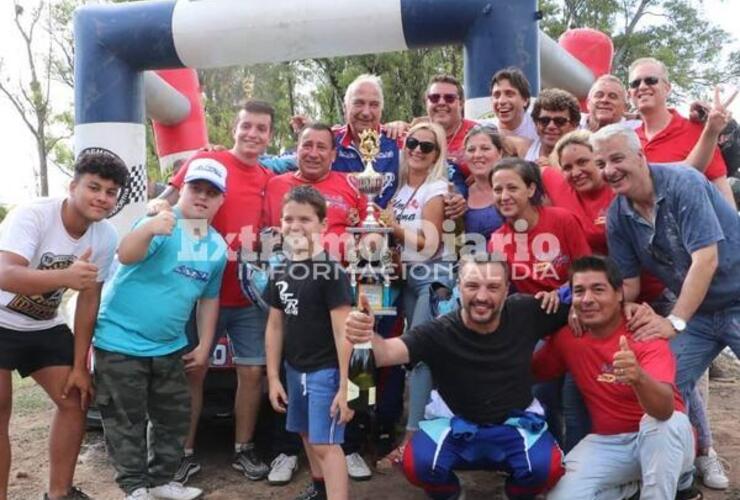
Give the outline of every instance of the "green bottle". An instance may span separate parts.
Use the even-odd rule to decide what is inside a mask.
[[[353,351],[350,359],[348,377],[348,404],[351,409],[361,412],[366,411],[375,406],[376,400],[375,363],[372,347],[372,343],[370,341],[363,343],[354,345]]]

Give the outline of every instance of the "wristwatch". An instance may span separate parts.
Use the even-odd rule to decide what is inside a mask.
[[[683,332],[686,328],[686,321],[679,317],[673,314],[667,315],[667,317],[676,332],[679,333]]]

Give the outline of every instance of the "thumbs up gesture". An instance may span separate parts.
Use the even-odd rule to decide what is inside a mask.
[[[367,298],[364,294],[360,294],[358,301],[358,310],[352,312],[348,315],[345,326],[345,334],[348,341],[353,344],[368,342],[372,340],[374,325],[374,316],[369,302]]]
[[[613,355],[613,362],[614,374],[617,381],[625,384],[634,385],[639,382],[642,375],[642,371],[640,367],[634,352],[630,348],[627,338],[624,336],[620,336],[619,345],[619,350]]]
[[[65,285],[69,288],[79,291],[87,289],[95,285],[97,280],[98,270],[97,266],[89,262],[92,254],[92,248],[88,247],[79,258],[74,261],[68,268],[63,271],[65,274]]]
[[[177,221],[175,215],[171,209],[163,209],[148,221],[148,225],[152,235],[171,235]]]

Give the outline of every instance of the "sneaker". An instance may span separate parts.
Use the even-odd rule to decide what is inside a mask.
[[[139,488],[124,497],[124,500],[153,500],[153,497],[149,493],[148,488]]]
[[[61,498],[61,500],[92,500],[92,497],[86,494],[78,487],[72,486],[68,493]],[[44,500],[49,500],[48,493],[44,493]]]
[[[355,452],[346,456],[347,469],[349,477],[357,481],[369,480],[372,476],[372,472],[360,454]]]
[[[264,479],[270,473],[270,469],[258,456],[254,444],[250,443],[243,449],[234,455],[232,466],[235,469],[243,473],[249,480],[256,481]]]
[[[697,475],[701,478],[704,485],[713,489],[723,490],[728,488],[729,484],[729,480],[726,474],[724,465],[726,461],[718,456],[714,449],[710,449],[709,453],[705,456],[697,456],[695,460],[695,466],[697,470]]]
[[[185,485],[191,477],[201,470],[201,465],[196,461],[195,456],[191,454],[192,455],[184,455],[181,460],[173,479],[174,481]]]
[[[150,489],[149,494],[152,499],[161,500],[194,500],[202,497],[203,491],[198,488],[184,486],[180,483],[173,481],[172,482],[156,487]]]
[[[309,482],[308,486],[293,500],[327,500],[327,496],[325,492],[320,492],[315,489],[313,483]]]
[[[270,466],[270,471],[267,477],[267,482],[271,485],[279,486],[288,484],[291,480],[298,467],[297,460],[297,456],[293,455],[288,455],[281,453],[273,460]]]

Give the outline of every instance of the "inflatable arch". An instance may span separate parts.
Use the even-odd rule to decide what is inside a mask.
[[[565,88],[583,99],[596,75],[608,67],[612,56],[603,54],[604,35],[591,30],[568,41],[570,48],[566,50],[538,30],[537,0],[374,0],[366,3],[356,0],[180,0],[157,0],[108,5],[87,5],[75,12],[75,153],[91,147],[104,148],[120,156],[129,167],[132,181],[122,195],[113,222],[123,232],[143,213],[146,200],[145,111],[155,122],[160,158],[169,163],[205,144],[207,140],[195,72],[176,68],[203,68],[396,51],[427,46],[462,44],[464,48],[465,115],[474,118],[490,111],[489,81],[494,72],[508,66],[521,67],[536,92],[541,86]],[[591,49],[593,40],[601,38],[600,63],[595,64]]]

